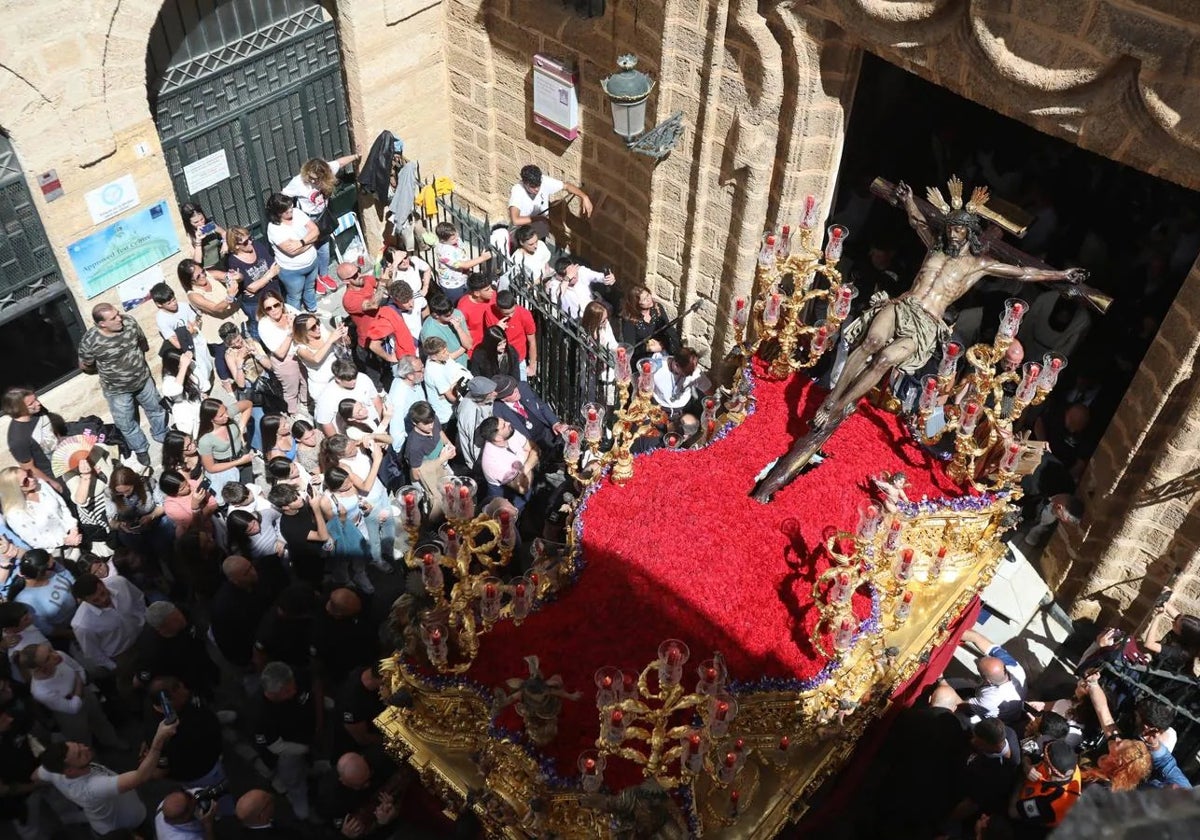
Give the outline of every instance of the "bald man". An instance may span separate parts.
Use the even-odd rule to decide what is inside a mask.
[[[314,620],[311,653],[328,695],[335,696],[349,673],[358,666],[370,664],[380,657],[377,628],[365,613],[363,597],[350,587],[340,587],[331,592],[320,615]]]
[[[237,802],[235,812],[241,828],[239,836],[243,840],[291,840],[298,836],[294,829],[281,827],[275,823],[275,797],[271,792],[261,789],[253,789],[242,795]]]
[[[149,443],[137,420],[136,407],[140,406],[150,424],[152,438],[161,443],[168,430],[167,414],[145,358],[150,346],[144,332],[133,318],[123,314],[110,304],[99,304],[92,309],[93,327],[85,334],[78,347],[77,354],[79,367],[84,373],[97,375],[115,425],[145,470],[150,469]]]
[[[215,837],[213,825],[217,809],[214,805],[204,812],[199,811],[197,800],[191,792],[182,790],[169,793],[159,805],[155,818],[155,837],[159,840],[211,840]]]
[[[1025,688],[1026,676],[1023,668],[1007,651],[992,642],[980,633],[973,629],[965,632],[960,644],[969,645],[987,653],[976,660],[976,668],[982,682],[970,704],[976,718],[998,717],[1011,726],[1023,726],[1023,705],[1026,694]]]
[[[326,824],[347,836],[370,838],[387,836],[389,832],[387,826],[397,818],[396,804],[400,796],[399,791],[408,774],[396,766],[381,747],[372,747],[359,752],[348,752],[340,758],[335,766],[318,783],[317,812]]]

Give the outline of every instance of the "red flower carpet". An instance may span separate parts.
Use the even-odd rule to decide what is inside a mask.
[[[578,753],[593,746],[600,729],[592,674],[601,666],[612,665],[635,672],[649,664],[664,638],[681,638],[692,650],[683,681],[688,689],[696,683],[695,666],[719,650],[726,658],[731,679],[745,684],[768,678],[801,680],[815,676],[829,663],[808,641],[817,617],[812,605],[812,582],[828,565],[819,546],[832,528],[854,529],[857,505],[868,497],[868,476],[883,471],[905,470],[911,500],[961,494],[936,461],[912,445],[896,417],[862,404],[857,414],[843,423],[824,448],[830,458],[779,492],[771,504],[763,506],[747,496],[764,464],[785,452],[802,432],[824,393],[801,375],[780,383],[764,379],[759,372],[756,383],[757,411],[725,437],[698,451],[658,451],[636,460],[634,478],[621,486],[606,483],[590,497],[582,516],[584,569],[577,583],[518,627],[506,621],[481,638],[481,651],[467,678],[492,690],[508,678],[526,676],[525,655],[539,655],[543,676],[562,674],[567,690],[583,693],[579,701],[565,701],[557,741],[545,751],[562,777],[574,777]],[[605,776],[614,789],[640,780],[640,770],[611,759]],[[871,613],[871,599],[865,590],[855,594],[854,609],[861,620]],[[496,722],[507,730],[520,730],[522,724],[510,707]]]

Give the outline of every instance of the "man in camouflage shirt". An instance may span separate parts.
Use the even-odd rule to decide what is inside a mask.
[[[149,349],[147,338],[134,319],[121,313],[112,304],[99,304],[91,310],[95,326],[86,333],[78,348],[79,368],[87,374],[97,374],[114,422],[142,466],[150,468],[149,443],[136,419],[135,403],[140,405],[150,423],[151,435],[160,443],[168,430],[166,412],[161,404],[162,399],[152,378],[145,354]]]

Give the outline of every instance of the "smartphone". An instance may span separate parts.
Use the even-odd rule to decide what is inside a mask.
[[[177,719],[176,713],[165,690],[160,692],[159,700],[163,715],[164,722],[169,725],[175,723]]]
[[[213,220],[204,225],[199,229],[198,234],[202,237],[206,236],[215,232],[217,227],[216,223]]]

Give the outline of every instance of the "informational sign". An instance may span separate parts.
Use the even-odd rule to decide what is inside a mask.
[[[574,140],[579,134],[580,116],[577,90],[578,77],[570,63],[541,54],[535,54],[533,61],[533,117],[535,123],[568,140]]]
[[[139,273],[118,285],[118,294],[125,312],[131,310],[149,299],[151,287],[165,280],[161,263]]]
[[[184,166],[184,175],[190,195],[194,195],[230,177],[230,171],[225,151],[222,149]]]
[[[139,202],[139,197],[132,175],[127,175],[85,194],[85,200],[93,222],[98,225],[136,207]]]
[[[85,296],[90,298],[152,267],[181,250],[167,200],[163,200],[67,246],[68,255],[81,283]]]

